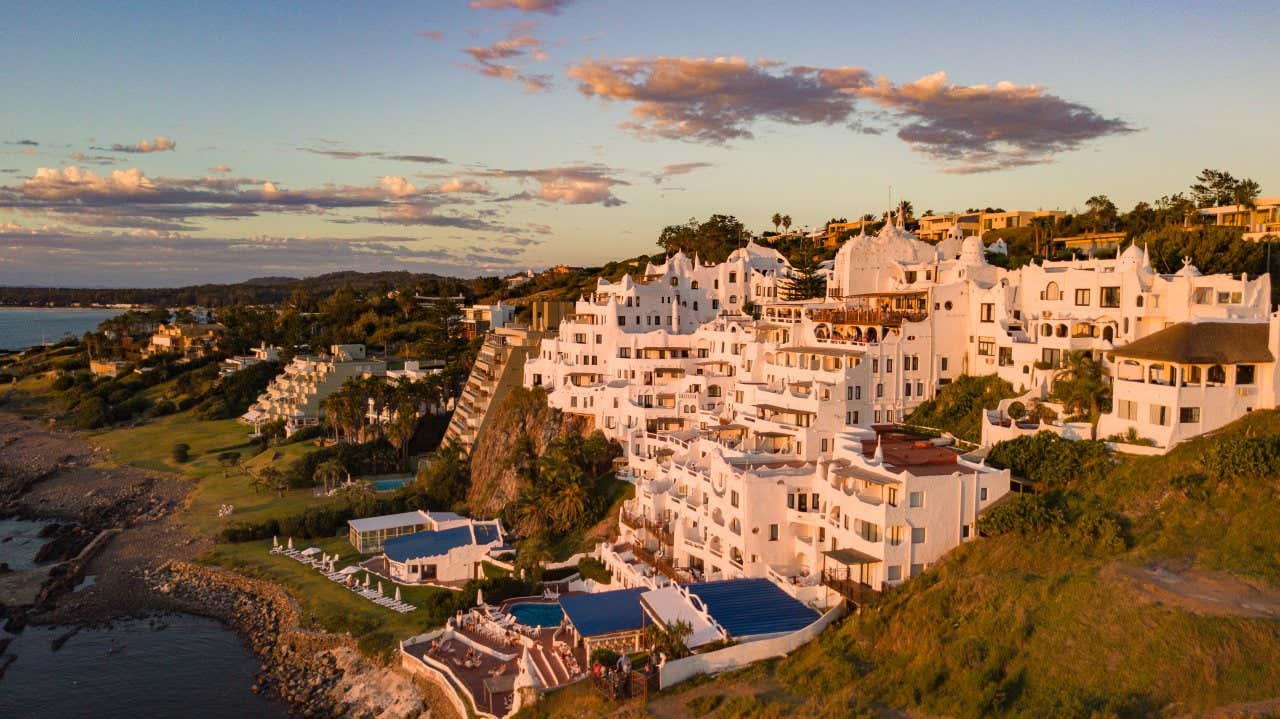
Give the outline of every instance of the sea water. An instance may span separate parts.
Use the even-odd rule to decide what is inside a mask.
[[[45,341],[55,342],[66,337],[80,337],[86,332],[94,330],[103,321],[120,314],[121,310],[111,309],[39,308],[15,308],[5,307],[0,309],[0,349],[17,350],[40,344]]]

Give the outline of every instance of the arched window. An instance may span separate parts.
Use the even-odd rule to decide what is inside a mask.
[[[722,396],[722,390],[721,386],[717,385],[709,385],[707,391],[708,397],[714,398],[718,398]]]
[[[1139,294],[1135,300],[1136,306],[1140,308],[1144,306],[1144,297]]]
[[[1040,326],[1040,332],[1041,336],[1047,337],[1052,336],[1053,332],[1052,324],[1045,323]]]
[[[877,332],[875,328],[867,328],[865,336],[867,342],[872,343],[877,342]]]
[[[733,305],[737,304],[737,296],[735,295],[730,295],[728,299],[728,304]]]
[[[1060,338],[1064,338],[1068,336],[1068,328],[1066,324],[1059,324],[1057,327],[1056,336]]]
[[[1049,282],[1043,294],[1043,299],[1049,301],[1057,301],[1061,299],[1062,295],[1060,288],[1056,282]]]
[[[949,311],[953,309],[953,303],[949,300],[945,302],[943,306],[945,310]]]
[[[690,288],[695,290],[699,288],[699,284],[697,280],[693,280],[692,282],[691,280]]]
[[[1226,380],[1226,376],[1225,369],[1220,365],[1215,365],[1210,367],[1207,373],[1207,380],[1209,384],[1225,384]]]
[[[1112,342],[1114,335],[1114,329],[1110,326],[1103,327],[1102,336],[1105,341]]]

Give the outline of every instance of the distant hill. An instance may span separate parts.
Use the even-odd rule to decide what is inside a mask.
[[[361,291],[382,288],[412,287],[426,294],[461,294],[472,297],[489,293],[500,284],[497,278],[460,279],[432,274],[395,271],[369,273],[342,271],[305,278],[277,277],[256,278],[237,283],[196,285],[173,288],[76,288],[0,287],[0,306],[57,306],[126,304],[152,306],[180,306],[193,305],[213,307],[235,304],[274,304],[284,301],[296,290],[325,294],[347,285]]]

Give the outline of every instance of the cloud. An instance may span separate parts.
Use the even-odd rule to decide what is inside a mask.
[[[70,159],[82,164],[105,165],[109,165],[116,164],[121,161],[119,158],[103,155],[88,155],[84,153],[76,151],[69,155]]]
[[[1037,85],[998,84],[964,86],[947,82],[946,74],[940,72],[900,86],[857,67],[826,68],[788,65],[775,60],[748,61],[739,57],[701,58],[661,57],[584,60],[567,71],[583,95],[631,105],[631,119],[620,126],[637,135],[715,144],[754,138],[753,127],[765,120],[794,125],[844,125],[852,131],[879,135],[887,126],[914,149],[944,166],[944,172],[961,173],[983,172],[1051,162],[1055,154],[1075,150],[1094,139],[1137,131],[1122,119],[1105,117],[1087,106],[1054,95]]]
[[[630,120],[621,127],[640,135],[718,144],[755,136],[749,127],[762,118],[792,125],[835,124],[846,121],[853,111],[856,98],[849,92],[870,84],[872,76],[861,68],[836,68],[784,67],[770,60],[751,62],[739,57],[701,58],[662,57],[607,60],[586,60],[568,69],[569,77],[578,81],[580,93],[610,101],[633,103]]]
[[[219,164],[209,168],[210,173],[223,175],[228,174],[232,172],[232,168],[224,164]]]
[[[419,31],[416,35],[432,41],[438,42],[444,39],[445,33],[442,31],[435,30],[433,31]]]
[[[192,237],[176,233],[142,230],[120,232],[76,230],[56,225],[28,227],[15,223],[0,224],[0,245],[9,261],[0,264],[0,285],[101,286],[104,276],[117,286],[146,286],[239,281],[255,276],[305,276],[344,270],[377,271],[396,269],[469,277],[481,274],[503,274],[524,268],[524,245],[502,239],[502,253],[483,252],[471,247],[442,247],[409,235],[374,235],[356,238],[267,236],[229,237]]]
[[[696,170],[705,168],[714,167],[714,163],[706,162],[685,162],[665,165],[661,170],[654,174],[653,178],[655,183],[659,184],[672,177],[687,174]]]
[[[140,153],[144,154],[148,153],[168,151],[174,151],[177,143],[168,137],[158,136],[151,140],[142,140],[138,143],[129,145],[115,144],[110,147],[110,151],[125,153]]]
[[[567,204],[601,204],[607,207],[619,206],[625,203],[613,194],[612,187],[631,184],[615,176],[615,171],[602,165],[578,165],[552,168],[510,170],[506,169],[477,173],[477,176],[504,179],[514,179],[523,182],[533,182],[538,185],[534,192],[524,192],[504,198],[504,200],[537,200]]]
[[[367,158],[427,164],[448,164],[448,160],[441,157],[417,154],[394,154],[378,151],[367,151],[336,149],[327,149],[304,147],[297,147],[298,151],[344,160],[363,159]],[[340,144],[334,141],[324,141],[328,144]]]
[[[1040,86],[1002,82],[993,86],[983,85],[963,86],[947,82],[947,73],[939,72],[899,86],[882,78],[873,86],[859,93],[889,109],[901,123],[897,135],[914,149],[940,162],[949,163],[948,172],[959,173],[983,172],[1051,162],[1054,154],[1078,149],[1085,142],[1108,135],[1134,133],[1136,129],[1121,119],[1104,117],[1088,107],[1048,93]]]
[[[490,192],[490,188],[486,185],[476,180],[463,178],[452,178],[440,184],[436,188],[438,192],[449,194],[454,193],[461,193],[484,194]]]
[[[548,75],[527,73],[523,72],[520,67],[509,62],[516,59],[525,60],[530,59],[540,61],[547,60],[544,42],[531,34],[513,34],[512,36],[488,46],[477,46],[465,48],[463,52],[471,56],[475,62],[466,66],[484,76],[522,83],[527,91],[536,92],[548,90],[551,86],[551,79]]]
[[[22,146],[34,147],[39,146],[39,142],[28,139],[23,139],[21,140],[13,141],[5,143],[8,144]]]
[[[559,13],[562,9],[570,5],[575,0],[472,0],[468,6],[474,9],[484,9],[499,10],[512,9],[527,13],[533,13],[537,12],[554,15]]]
[[[198,218],[238,219],[266,213],[326,214],[333,210],[374,209],[381,215],[399,216],[409,220],[418,215],[433,215],[420,224],[446,225],[471,229],[504,229],[478,217],[454,217],[442,221],[434,209],[445,204],[466,204],[470,201],[440,192],[438,188],[419,188],[401,176],[385,176],[372,186],[328,185],[298,190],[287,189],[274,182],[250,178],[218,177],[190,178],[149,178],[138,167],[102,175],[73,166],[60,169],[42,168],[20,185],[0,187],[0,209],[47,215],[75,224],[102,227],[139,227],[168,230],[200,229],[192,222]]]

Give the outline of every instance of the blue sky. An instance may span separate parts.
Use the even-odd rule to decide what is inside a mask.
[[[1065,4],[988,5],[816,2],[643,2],[572,0],[438,0],[426,3],[314,4],[305,10],[262,3],[124,3],[117,7],[52,2],[11,4],[0,40],[0,284],[164,285],[343,269],[406,269],[464,274],[510,271],[562,262],[585,264],[652,251],[661,226],[716,212],[733,213],[758,230],[776,210],[791,214],[799,226],[884,209],[889,186],[922,211],[984,206],[1072,208],[1103,192],[1123,207],[1184,189],[1201,167],[1221,168],[1262,182],[1264,194],[1280,194],[1275,123],[1279,10],[1274,3]]]

